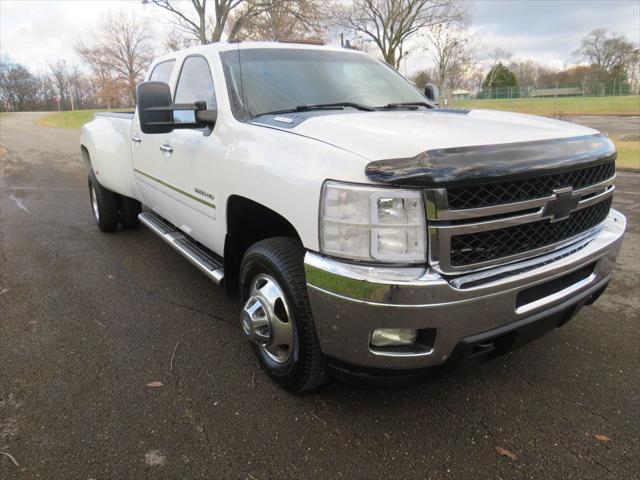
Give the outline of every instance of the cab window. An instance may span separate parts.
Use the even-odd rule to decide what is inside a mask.
[[[175,64],[175,60],[170,60],[157,64],[154,68],[152,72],[150,77],[150,81],[156,81],[166,83],[168,84]]]
[[[185,59],[180,74],[174,98],[174,103],[192,103],[196,101],[206,101],[208,110],[216,107],[216,102],[212,77],[208,63],[203,56],[193,56]]]

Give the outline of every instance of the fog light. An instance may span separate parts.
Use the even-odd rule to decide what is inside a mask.
[[[415,343],[417,336],[417,329],[391,329],[377,329],[372,332],[371,339],[371,345],[378,347],[401,346],[413,345]]]

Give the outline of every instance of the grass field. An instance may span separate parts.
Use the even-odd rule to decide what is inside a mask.
[[[40,124],[45,126],[70,129],[80,129],[83,124],[92,120],[95,112],[100,111],[106,111],[106,109],[100,109],[98,110],[82,110],[58,112],[53,112],[39,120]],[[111,110],[114,111],[126,111],[126,109],[122,110]]]
[[[640,141],[619,141],[612,139],[617,149],[618,153],[616,164],[618,168],[629,170],[640,170]]]
[[[640,115],[640,95],[632,96],[584,97],[542,98],[483,100],[466,100],[454,101],[453,107],[460,108],[492,109],[547,116],[598,115]]]

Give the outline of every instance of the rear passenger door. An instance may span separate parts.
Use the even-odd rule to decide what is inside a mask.
[[[171,187],[167,192],[172,198],[170,215],[180,221],[174,222],[177,226],[203,244],[219,254],[223,253],[224,238],[220,238],[220,234],[217,225],[217,198],[219,181],[216,174],[224,154],[223,148],[214,125],[213,132],[202,129],[177,129],[169,134],[169,144],[172,150],[164,167],[162,181]],[[177,104],[205,101],[208,108],[216,108],[216,98],[213,78],[208,60],[202,55],[190,55],[184,59],[180,69],[173,100]],[[174,118],[179,121],[180,112],[174,112]]]
[[[162,172],[169,155],[160,148],[169,143],[169,134],[144,134],[141,129],[137,112],[133,122],[131,138],[134,175],[138,188],[144,203],[162,216],[170,220],[167,208],[169,200],[166,194],[167,187],[158,180],[163,176]],[[149,81],[157,81],[170,84],[172,76],[176,63],[175,58],[158,64],[153,68]]]

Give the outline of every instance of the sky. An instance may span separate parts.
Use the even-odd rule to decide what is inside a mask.
[[[640,1],[634,0],[476,0],[469,3],[472,29],[475,35],[480,59],[496,47],[506,48],[517,59],[531,59],[560,68],[573,61],[572,53],[579,45],[581,39],[591,30],[601,27],[624,34],[633,42],[640,43]],[[34,71],[45,70],[47,62],[55,58],[63,58],[72,63],[79,62],[73,48],[78,40],[105,11],[123,8],[152,18],[158,39],[167,20],[166,14],[156,7],[142,4],[141,0],[0,0],[0,53],[25,64]],[[427,57],[422,54],[407,57],[408,71],[416,70]]]
[[[514,54],[514,58],[523,59],[531,58],[545,64],[561,67],[566,63],[572,61],[572,52],[577,49],[582,38],[595,28],[603,28],[626,35],[628,39],[636,44],[640,44],[640,0],[566,0],[562,1],[548,0],[479,0],[472,6],[472,24],[477,37],[482,45],[486,46],[485,51],[490,51],[497,47],[502,47]]]

